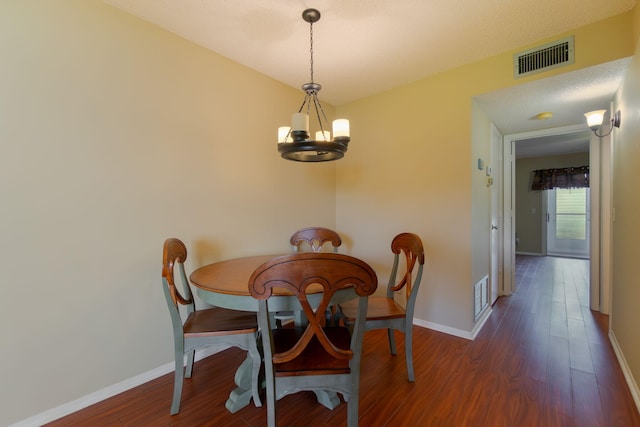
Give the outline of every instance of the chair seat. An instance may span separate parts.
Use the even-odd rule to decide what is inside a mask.
[[[371,320],[391,319],[398,318],[404,318],[406,313],[405,309],[391,298],[383,297],[369,297],[366,319]],[[350,321],[355,318],[357,311],[357,301],[353,300],[340,304],[340,307],[345,317]]]
[[[184,336],[216,336],[223,335],[244,334],[257,331],[258,330],[256,313],[214,307],[209,309],[199,310],[192,313],[187,319],[184,324]]]
[[[332,374],[350,374],[349,359],[338,359],[328,354],[321,344],[318,339],[314,336],[309,344],[301,354],[291,361],[283,363],[275,364],[274,368],[276,376],[322,375]],[[304,331],[299,328],[282,328],[273,330],[273,335],[274,349],[276,353],[281,353],[293,347]],[[351,336],[347,328],[341,327],[328,327],[323,329],[328,337],[337,347],[346,350],[350,349]]]

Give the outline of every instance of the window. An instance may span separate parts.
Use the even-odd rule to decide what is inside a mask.
[[[556,239],[568,239],[585,240],[587,235],[586,189],[582,188],[576,189],[556,189]]]

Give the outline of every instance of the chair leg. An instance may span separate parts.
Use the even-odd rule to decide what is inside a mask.
[[[388,328],[388,337],[389,341],[390,351],[392,355],[397,355],[396,346],[394,334],[394,330],[390,328]]]
[[[358,387],[353,387],[351,393],[347,402],[347,408],[348,412],[347,417],[347,427],[358,427],[359,416],[358,412],[359,408],[359,392]]]
[[[178,413],[180,408],[182,387],[183,386],[184,370],[184,357],[183,346],[179,344],[176,344],[175,349],[175,359],[174,382],[174,389],[172,402],[170,414],[174,415]]]
[[[412,352],[412,325],[408,325],[405,331],[405,352],[406,362],[408,377],[408,382],[415,382],[414,371]]]
[[[274,378],[273,377],[270,381],[267,377],[266,382],[266,389],[267,411],[267,427],[276,427],[276,402]]]
[[[187,367],[185,375],[185,378],[191,378],[193,369],[195,354],[195,349],[194,349],[189,352],[188,356]]]

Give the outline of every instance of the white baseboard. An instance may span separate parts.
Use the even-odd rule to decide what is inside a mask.
[[[489,308],[484,311],[481,315],[478,320],[475,324],[471,332],[471,340],[474,340],[485,324],[492,312],[492,308],[490,305]]]
[[[11,425],[8,427],[38,427],[85,408],[106,399],[155,379],[174,370],[174,361],[166,364],[107,387],[75,400],[51,409]],[[228,348],[226,345],[218,345],[209,347],[196,351],[195,360],[200,360]]]
[[[490,307],[484,311],[484,312],[476,323],[472,331],[460,330],[460,329],[448,327],[434,322],[430,322],[414,318],[413,324],[429,329],[470,340],[474,340],[486,322],[492,312],[492,308]]]
[[[418,326],[455,336],[467,339],[472,339],[470,332],[449,327],[442,325],[437,323],[414,319],[413,323]]]
[[[626,360],[613,331],[609,331],[609,338],[624,376],[637,408],[640,412],[640,391],[636,382],[626,361]]]

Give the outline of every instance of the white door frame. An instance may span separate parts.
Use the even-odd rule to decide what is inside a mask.
[[[506,134],[503,138],[503,180],[503,212],[502,216],[503,222],[502,244],[503,268],[503,273],[502,288],[500,289],[501,295],[509,295],[515,291],[515,186],[515,142],[518,138]]]
[[[503,174],[502,170],[503,142],[503,136],[492,122],[490,139],[491,143],[490,150],[491,165],[493,170],[486,171],[490,181],[490,267],[489,305],[493,305],[499,295],[503,294],[504,268],[503,270],[504,256],[502,245],[504,240],[503,231],[503,221],[502,217],[504,210],[502,203],[502,194],[503,190],[502,180]]]
[[[610,143],[607,138],[599,139],[592,134],[590,141],[590,175],[591,209],[591,223],[590,227],[591,239],[590,272],[590,308],[605,313],[609,313],[609,299],[610,281],[608,275],[604,274],[601,281],[601,265],[606,266],[610,265],[610,247],[601,249],[601,217],[600,212],[611,213],[611,203],[610,198],[601,199],[601,149],[610,149]],[[503,189],[504,201],[503,208],[504,230],[504,259],[503,294],[508,295],[516,290],[515,279],[515,141],[519,140],[584,131],[586,125],[580,124],[507,135],[503,139],[504,166],[503,171]],[[610,186],[610,168],[605,167],[605,186]],[[605,239],[604,244],[609,246],[611,242]],[[602,302],[601,294],[604,298]]]
[[[611,307],[612,277],[612,228],[614,219],[613,206],[613,174],[612,165],[614,132],[603,138],[595,136],[592,132],[590,140],[590,153],[595,154],[590,156],[590,170],[597,170],[597,175],[593,176],[590,171],[591,191],[591,218],[593,222],[593,214],[597,215],[599,224],[597,239],[591,238],[591,249],[597,248],[599,263],[594,267],[596,257],[592,259],[590,276],[593,281],[596,276],[601,286],[595,289],[592,285],[590,295],[590,308],[610,315]],[[597,179],[598,202],[593,201],[593,187]],[[592,234],[594,229],[592,224]]]

